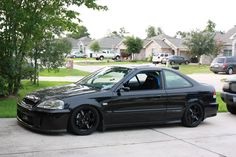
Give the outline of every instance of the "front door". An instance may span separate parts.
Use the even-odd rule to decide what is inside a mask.
[[[125,88],[130,90],[118,90],[113,99],[109,101],[106,107],[106,111],[110,112],[110,116],[112,124],[125,124],[146,123],[150,123],[163,121],[165,119],[166,107],[166,95],[165,91],[162,87],[161,74],[159,71],[143,71],[138,73],[128,81],[124,83]]]

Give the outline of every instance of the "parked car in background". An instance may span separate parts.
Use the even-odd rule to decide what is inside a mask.
[[[66,57],[70,58],[87,58],[87,55],[81,52],[73,52]]]
[[[59,131],[65,131],[67,130],[79,135],[87,135],[92,133],[99,128],[103,130],[107,128],[125,126],[131,126],[160,124],[174,122],[180,122],[187,127],[197,127],[205,118],[209,117],[216,116],[218,108],[216,100],[216,93],[214,87],[204,84],[199,83],[187,76],[175,70],[167,68],[145,66],[131,67],[122,67],[114,66],[112,67],[107,67],[95,72],[88,76],[73,84],[44,89],[30,93],[17,105],[17,120],[24,126],[35,130],[48,132]]]
[[[191,62],[189,60],[181,56],[174,55],[170,55],[172,56],[169,56],[165,58],[163,58],[162,63],[165,64],[168,62],[172,65],[175,64],[188,64]]]
[[[102,60],[106,58],[116,60],[120,60],[120,53],[115,52],[111,51],[103,51],[101,52],[93,53],[92,57],[95,58],[97,59],[95,60]]]
[[[163,59],[171,55],[171,53],[166,53],[162,52],[164,53],[154,53],[152,59],[153,64],[157,64],[162,63]]]
[[[218,57],[213,60],[210,66],[210,70],[216,74],[220,72],[224,72],[231,75],[232,74],[236,72],[236,57],[229,56],[231,57]]]
[[[236,114],[236,78],[232,78],[227,80],[226,80],[224,85],[223,88],[223,92],[221,92],[221,97],[222,99],[226,104],[228,111],[233,114]]]

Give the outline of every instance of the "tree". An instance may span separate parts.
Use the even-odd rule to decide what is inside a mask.
[[[190,35],[190,33],[189,32],[185,32],[180,31],[176,32],[175,38],[176,37],[178,37],[183,39]]]
[[[119,33],[118,31],[113,31],[109,33],[108,32],[108,36],[112,36],[125,37],[129,32],[126,31],[124,27],[122,27],[119,29]]]
[[[187,40],[183,43],[186,45],[193,55],[200,56],[204,54],[207,55],[217,55],[215,54],[219,53],[220,48],[222,47],[221,44],[217,43],[214,38],[214,34],[209,32],[201,31],[193,31],[189,34],[191,35],[185,39]]]
[[[216,24],[210,20],[208,20],[207,25],[204,31],[206,32],[210,32],[214,33],[215,31]]]
[[[67,37],[74,38],[74,39],[78,39],[84,37],[89,37],[90,33],[89,35],[87,28],[84,26],[79,26],[78,30],[75,32],[68,34],[67,33]]]
[[[72,46],[70,42],[66,39],[48,39],[50,40],[45,40],[41,42],[41,44],[36,45],[36,47],[32,51],[29,56],[31,58],[31,62],[34,69],[33,74],[33,82],[34,84],[38,83],[39,69],[47,68],[49,70],[58,70],[58,68],[64,65],[65,61],[65,56],[71,52]],[[40,61],[40,65],[39,63],[38,61]]]
[[[162,31],[161,27],[158,27],[157,30],[157,35],[159,35],[164,34],[163,29]]]
[[[94,42],[90,45],[90,49],[95,52],[99,52],[101,49],[99,43],[96,41]]]
[[[132,60],[133,58],[133,54],[137,53],[141,53],[140,52],[143,47],[143,42],[140,38],[132,36],[128,36],[128,38],[127,36],[123,42],[126,47],[127,47],[126,51],[127,53],[132,55]]]
[[[157,35],[156,30],[154,26],[150,26],[146,29],[147,37],[148,38],[149,38],[153,37]]]
[[[36,47],[34,46],[46,39],[54,38],[60,36],[64,31],[75,32],[80,28],[78,24],[80,21],[79,16],[79,12],[75,11],[69,9],[71,5],[79,7],[82,5],[84,5],[89,8],[100,10],[107,10],[106,6],[97,5],[94,0],[39,0],[1,0],[0,3],[0,53],[0,59],[1,61],[0,66],[1,76],[6,80],[7,88],[7,94],[17,94],[20,87],[20,82],[22,78],[23,68],[23,63],[31,51]]]

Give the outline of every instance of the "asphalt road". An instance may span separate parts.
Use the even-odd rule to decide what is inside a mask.
[[[0,156],[17,156],[32,157],[30,156],[59,157],[63,156],[76,157],[122,157],[169,157],[224,157],[222,156],[232,157],[236,157],[236,150],[234,150],[236,145],[236,116],[228,113],[220,113],[215,117],[207,119],[199,126],[195,128],[187,128],[178,124],[164,125],[152,127],[140,128],[128,128],[108,130],[104,132],[95,132],[94,134],[87,136],[78,136],[67,133],[53,135],[34,133],[18,125],[16,119],[0,119]]]

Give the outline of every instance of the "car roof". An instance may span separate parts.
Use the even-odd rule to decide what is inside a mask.
[[[166,69],[175,71],[177,71],[171,68],[163,67],[158,67],[154,65],[134,65],[128,66],[128,67],[124,65],[125,66],[119,65],[117,66],[111,66],[109,67],[114,67],[127,68],[135,70],[159,70]]]

